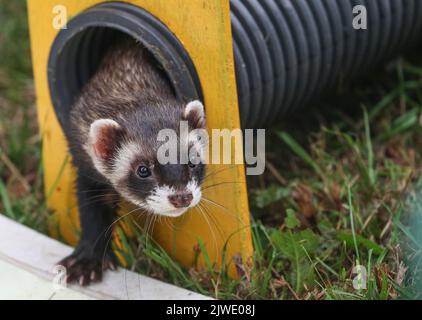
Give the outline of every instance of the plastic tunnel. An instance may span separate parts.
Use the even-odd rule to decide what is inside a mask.
[[[296,110],[319,97],[343,79],[351,79],[390,59],[422,38],[422,0],[230,0],[231,16],[238,97],[242,124],[243,128],[263,127],[271,124],[288,112]],[[62,126],[66,128],[67,115],[75,98],[83,85],[93,73],[107,47],[116,37],[125,34],[137,39],[151,51],[166,72],[178,97],[185,100],[202,97],[201,86],[193,64],[183,46],[167,27],[151,14],[136,6],[119,2],[108,2],[94,7],[75,17],[68,23],[68,29],[60,31],[51,49],[48,72],[50,91],[55,109]],[[354,29],[353,24],[353,8],[359,5],[366,7],[367,29]]]

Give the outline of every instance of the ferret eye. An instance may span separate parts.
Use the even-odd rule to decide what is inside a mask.
[[[136,174],[141,178],[146,178],[150,176],[151,174],[151,173],[150,169],[145,166],[139,166],[136,171]]]
[[[194,168],[197,166],[189,160],[188,165],[190,168]]]

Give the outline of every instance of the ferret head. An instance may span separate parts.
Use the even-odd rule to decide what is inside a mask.
[[[161,105],[143,108],[127,119],[122,116],[120,120],[100,119],[93,122],[90,127],[88,141],[85,147],[92,160],[95,167],[111,184],[117,192],[127,200],[153,214],[176,217],[198,204],[201,198],[201,184],[204,178],[205,167],[202,161],[191,161],[163,164],[157,157],[158,151],[162,144],[157,137],[162,129],[174,130],[178,146],[185,143],[189,153],[202,154],[206,146],[203,142],[199,144],[194,133],[198,129],[205,129],[205,119],[204,108],[201,102],[193,101],[185,105],[172,107]],[[187,140],[180,135],[180,124],[181,120],[188,126]]]

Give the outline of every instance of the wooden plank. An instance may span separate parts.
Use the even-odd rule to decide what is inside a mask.
[[[25,277],[33,284],[32,288],[45,296],[46,292],[57,294],[56,298],[68,299],[79,295],[64,292],[60,289],[54,289],[53,280],[56,275],[53,268],[56,263],[71,252],[72,248],[9,219],[0,214],[0,260],[7,264],[2,265],[10,271],[12,265],[22,271],[14,270]],[[156,300],[170,300],[175,299],[186,300],[197,299],[201,300],[210,298],[130,271],[119,268],[119,271],[109,271],[105,273],[103,281],[85,288],[76,285],[68,286],[73,291],[78,292],[83,296],[98,299],[126,299],[135,300],[139,299]],[[15,286],[10,290],[18,294]],[[45,281],[49,282],[50,288],[46,287]],[[37,281],[33,276],[37,276],[41,279]],[[22,284],[17,283],[14,285],[22,287]],[[37,290],[36,286],[40,286]]]

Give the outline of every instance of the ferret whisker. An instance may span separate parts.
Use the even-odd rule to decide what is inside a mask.
[[[211,233],[213,238],[214,246],[217,256],[219,256],[219,252],[218,243],[216,238],[215,233],[207,216],[207,215],[199,205],[198,208],[203,216],[210,229]]]
[[[243,222],[238,215],[237,215],[232,212],[227,208],[220,204],[210,199],[203,197],[202,198],[203,200],[218,207],[222,209],[228,214],[230,215],[243,224]]]
[[[164,217],[164,222],[169,229],[174,230],[180,230],[174,223],[172,224],[167,217]]]
[[[158,215],[153,214],[152,224],[150,230],[150,236],[152,236],[154,232],[154,228],[157,220],[158,220]]]
[[[109,246],[111,242],[113,237],[111,233],[110,236],[107,238],[105,248],[104,246],[102,261],[102,268],[104,268],[105,264],[106,254]]]
[[[146,239],[151,237],[150,230],[151,227],[153,222],[154,216],[155,215],[151,214],[147,216],[146,225],[147,227],[145,231]]]
[[[130,191],[135,192],[133,193],[138,193],[142,191],[143,190],[136,189],[132,187],[128,186],[127,185],[127,189]]]
[[[238,181],[223,181],[225,182],[221,182],[211,185],[204,186],[202,189],[202,191],[215,187],[222,185],[229,184],[237,184],[237,183],[241,184],[246,182]]]
[[[153,221],[153,224],[151,232],[151,237],[154,233],[154,229],[157,222],[161,216],[159,215],[155,215],[155,217]]]
[[[108,194],[103,194],[92,196],[88,196],[90,197],[88,198],[93,200],[99,198],[107,198],[111,196],[115,196],[118,194],[114,195],[111,195],[107,193]]]
[[[208,210],[208,207],[203,203],[201,203],[201,205],[204,210],[208,215],[215,225],[220,235],[220,237],[224,238],[224,233],[221,225],[212,213],[212,212]]]
[[[209,202],[216,205],[221,208],[225,210],[228,210],[228,208],[208,198],[204,197],[202,197],[202,200]]]
[[[151,224],[152,216],[150,215],[148,215],[146,219],[145,224],[143,231],[145,235],[145,246],[146,246],[150,237],[149,230],[149,228]]]
[[[222,172],[235,168],[238,165],[229,165],[231,166],[226,166],[222,168],[214,170],[215,171],[212,171],[204,176],[204,180],[208,179],[207,178],[215,175]]]
[[[97,179],[97,178],[94,177],[85,173],[83,174],[84,178],[87,178],[92,181],[96,183],[97,184],[101,185],[105,185],[105,182]]]
[[[112,193],[116,195],[118,195],[118,194],[114,189],[110,188],[110,189],[101,188],[99,189],[95,189],[83,190],[79,191],[78,189],[78,193],[88,194],[89,193],[105,192],[109,192]]]
[[[133,219],[132,222],[136,225],[139,230],[140,230],[145,234],[144,226],[141,226],[136,219]]]
[[[167,225],[165,226],[171,229],[171,226],[166,218],[167,217],[163,217],[162,220],[160,218],[160,223],[161,223],[165,225]]]
[[[121,220],[125,218],[133,213],[143,210],[145,209],[138,207],[119,217],[109,225],[103,234],[106,236],[109,231],[110,231],[113,226]]]
[[[90,205],[103,202],[105,200],[107,200],[108,195],[98,195],[100,196],[95,196],[92,201],[88,201],[86,202],[82,205],[81,206],[77,203],[74,205],[69,207],[68,209],[69,211],[72,210],[77,207],[80,209],[82,209]]]
[[[224,238],[224,233],[222,229],[222,227],[218,222],[218,221],[214,216],[208,209],[204,203],[200,203],[200,204],[202,208],[209,217],[214,225],[221,238]]]
[[[103,266],[105,261],[107,250],[111,241],[111,240],[113,237],[111,231],[109,236],[107,235],[111,229],[116,223],[125,218],[133,213],[134,213],[143,209],[144,208],[136,208],[132,210],[116,219],[112,224],[110,224],[104,232],[102,232],[100,237],[98,237],[94,245],[95,246],[101,237],[102,236],[106,237],[106,245],[104,249],[103,254],[102,262]]]

